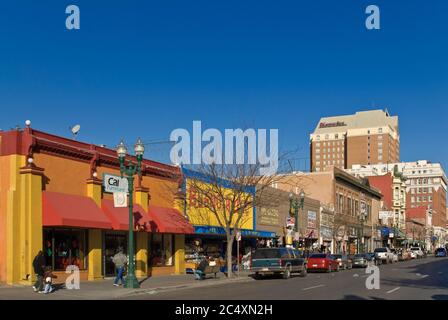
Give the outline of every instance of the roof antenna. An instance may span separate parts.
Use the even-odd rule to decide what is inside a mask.
[[[69,128],[72,133],[73,137],[73,140],[76,140],[77,138],[77,136],[81,128],[81,126],[80,125],[76,125],[74,126],[70,128]]]

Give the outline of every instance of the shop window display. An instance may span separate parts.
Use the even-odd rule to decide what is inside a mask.
[[[67,229],[44,229],[44,250],[47,266],[51,266],[54,271],[65,271],[69,265],[76,265],[80,270],[84,270],[87,268],[86,263],[86,234],[85,230]]]
[[[172,266],[174,265],[173,252],[173,236],[170,234],[152,234],[149,239],[149,244],[150,252],[148,265],[152,267],[161,267]]]

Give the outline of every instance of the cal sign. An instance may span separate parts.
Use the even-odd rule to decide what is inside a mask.
[[[128,182],[126,178],[122,178],[119,176],[107,174],[103,174],[103,179],[104,191],[107,193],[128,193]]]

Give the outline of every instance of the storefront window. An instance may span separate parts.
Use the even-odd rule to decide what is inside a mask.
[[[47,266],[51,266],[56,271],[65,271],[69,265],[76,265],[80,270],[84,270],[87,268],[86,261],[86,230],[68,229],[44,229],[44,250]]]
[[[157,267],[172,266],[174,265],[173,250],[173,235],[169,234],[152,234],[149,239],[149,246],[150,254],[148,258],[149,260],[148,264],[152,267]]]

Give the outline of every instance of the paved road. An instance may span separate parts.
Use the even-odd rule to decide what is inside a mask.
[[[289,280],[277,279],[268,279],[244,283],[216,286],[197,289],[189,289],[167,292],[153,292],[131,298],[135,300],[236,300],[336,300],[448,300],[448,259],[427,258],[423,260],[403,262],[391,265],[380,266],[381,285],[379,290],[369,290],[365,287],[368,276],[363,269],[357,269],[330,274],[310,274],[305,279],[296,277]]]

